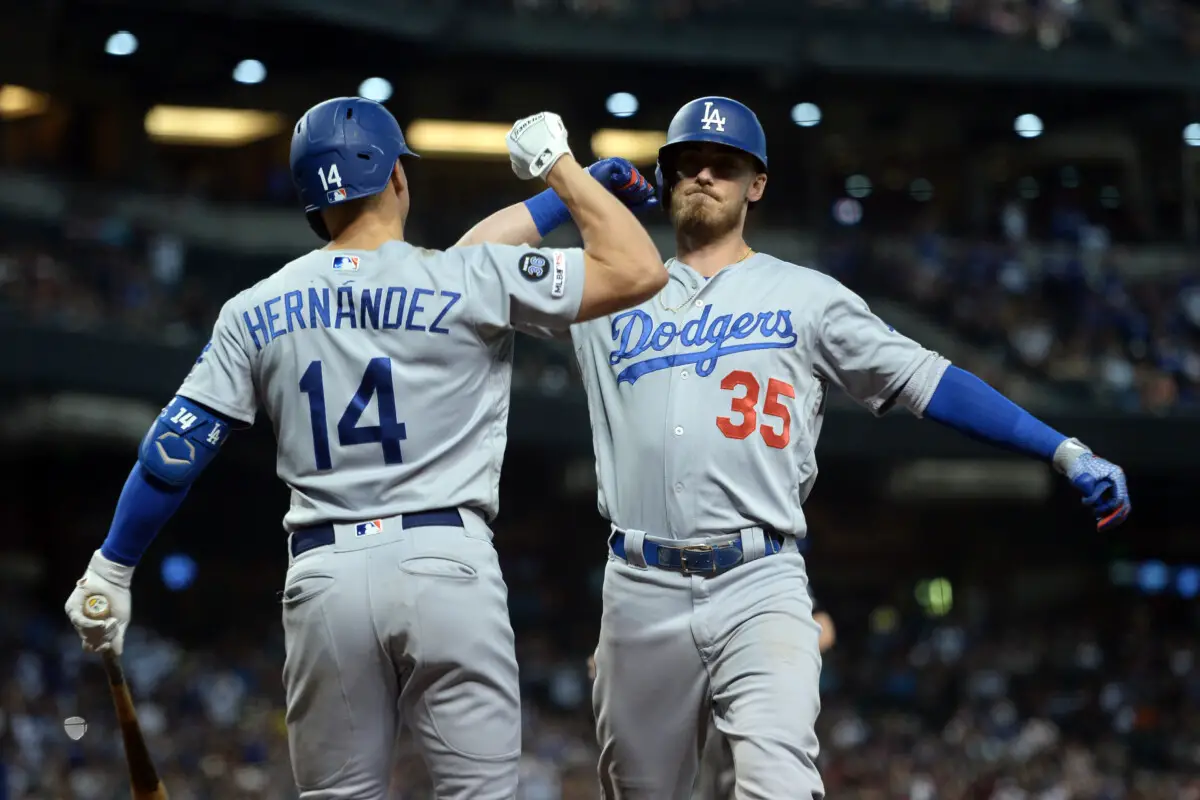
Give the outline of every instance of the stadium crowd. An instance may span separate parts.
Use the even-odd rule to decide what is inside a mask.
[[[899,298],[955,331],[982,353],[997,353],[1010,375],[1049,380],[1075,400],[1161,414],[1200,406],[1200,282],[1194,272],[1185,277],[1125,277],[1121,264],[1131,251],[1111,244],[1104,227],[1065,219],[1046,241],[1035,245],[1022,236],[1002,234],[968,241],[944,236],[935,224],[917,221],[911,234],[899,239],[863,232],[827,236],[815,264],[863,295]],[[277,265],[190,253],[184,243],[169,233],[137,229],[115,216],[78,214],[59,231],[1,222],[11,235],[0,249],[0,309],[74,330],[116,329],[176,344],[202,343],[223,300]],[[531,344],[523,348],[518,385],[536,383],[552,394],[566,390],[570,359]],[[1006,376],[983,369],[988,378],[1004,388]]]
[[[495,8],[506,5],[520,13],[543,13],[559,11],[585,17],[618,18],[634,16],[673,21],[736,14],[745,19],[746,12],[796,16],[820,9],[861,12],[864,24],[878,24],[881,18],[893,25],[905,21],[913,23],[951,24],[958,32],[975,32],[1029,41],[1049,51],[1073,40],[1112,45],[1127,49],[1152,49],[1166,46],[1183,47],[1190,53],[1200,52],[1200,10],[1189,0],[1161,0],[1157,2],[1122,2],[1118,0],[810,0],[806,3],[782,3],[777,0],[757,0],[747,3],[732,3],[727,0],[656,0],[652,3],[623,0],[469,0],[474,6]]]
[[[1015,371],[1047,378],[1081,402],[1097,402],[1124,410],[1158,413],[1200,406],[1200,273],[1193,268],[1183,276],[1150,274],[1132,279],[1123,263],[1132,253],[1127,247],[1113,246],[1103,225],[1090,224],[1081,213],[1065,210],[1056,216],[1049,240],[1034,244],[1025,238],[1023,226],[1007,229],[1002,236],[954,241],[940,234],[936,222],[923,221],[905,242],[832,243],[822,260],[860,293],[874,291],[900,298],[952,327],[976,347],[1001,354]]]
[[[822,673],[821,764],[830,797],[851,800],[1197,800],[1200,796],[1200,675],[1195,640],[1138,600],[1078,616],[1053,614],[1032,625],[1015,618],[988,626],[970,625],[952,615],[939,619],[905,616],[893,628],[871,631],[862,621],[842,618],[838,626],[858,633],[843,637],[826,657]],[[212,649],[191,649],[137,626],[128,640],[125,661],[143,724],[173,800],[281,800],[295,796],[288,765],[279,671],[283,659],[278,631],[244,631]],[[112,709],[98,663],[80,652],[77,637],[52,613],[6,614],[0,663],[0,799],[14,800],[116,800],[129,795]],[[518,634],[525,699],[525,749],[520,800],[590,800],[597,796],[584,650],[556,648],[550,635]],[[431,796],[423,765],[406,738],[402,739],[395,766],[394,800],[422,800]],[[89,722],[88,732],[76,743],[64,734],[63,719],[78,715]]]

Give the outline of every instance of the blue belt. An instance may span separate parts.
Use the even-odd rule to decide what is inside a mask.
[[[644,540],[642,551],[645,563],[649,566],[684,574],[719,575],[744,562],[741,537],[727,543],[715,545],[666,545]],[[772,555],[781,551],[786,538],[774,530],[764,529],[765,555]],[[625,534],[617,532],[610,537],[610,546],[614,555],[626,561]]]
[[[457,508],[447,508],[401,515],[401,526],[403,530],[425,527],[463,527],[462,516]],[[291,534],[290,544],[293,558],[317,547],[332,545],[335,541],[335,533],[333,524],[326,524],[306,528],[298,529]]]

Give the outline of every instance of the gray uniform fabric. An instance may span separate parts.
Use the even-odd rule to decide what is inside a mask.
[[[699,773],[691,800],[733,800],[735,796],[735,783],[736,777],[733,752],[729,739],[717,728],[715,717],[710,717],[707,722],[707,728],[700,758]],[[814,615],[822,609],[812,591],[809,584],[809,595],[813,602]]]
[[[710,712],[733,749],[739,800],[822,797],[824,790],[815,766],[820,656],[804,564],[794,541],[808,532],[802,505],[817,479],[816,449],[829,386],[841,388],[877,416],[900,404],[920,416],[949,362],[881,322],[863,300],[827,275],[756,253],[708,280],[677,260],[667,263],[671,281],[659,296],[636,308],[570,329],[587,392],[596,458],[599,512],[624,536],[629,562],[609,557],[593,696],[601,751],[600,780],[608,800],[686,798],[693,788],[701,730]],[[732,536],[743,542],[746,562],[720,577],[686,576],[643,566],[642,544],[713,545]],[[764,556],[764,527],[786,537],[781,554]]]
[[[506,599],[488,525],[498,512],[498,481],[507,433],[514,327],[563,330],[576,318],[583,292],[583,252],[483,245],[435,252],[397,241],[373,251],[313,251],[226,302],[208,344],[177,393],[241,423],[251,424],[260,408],[269,416],[278,441],[277,472],[293,493],[283,525],[294,537],[332,522],[336,541],[301,554],[290,565],[282,609],[288,656],[284,672],[293,770],[303,800],[371,800],[386,797],[392,748],[399,724],[409,722],[434,776],[440,798],[511,798],[519,764],[520,718],[517,672]],[[404,529],[401,516],[438,509],[459,509],[465,526]]]

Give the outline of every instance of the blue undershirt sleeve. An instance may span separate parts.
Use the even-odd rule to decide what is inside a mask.
[[[1058,446],[1068,438],[1039,420],[973,374],[951,365],[946,370],[934,391],[925,411],[925,416],[974,439],[1046,461],[1051,461]]]
[[[101,553],[110,560],[126,566],[136,566],[146,550],[163,526],[178,509],[187,495],[190,486],[173,487],[151,477],[139,460],[131,470],[117,504],[108,534],[101,548]]]

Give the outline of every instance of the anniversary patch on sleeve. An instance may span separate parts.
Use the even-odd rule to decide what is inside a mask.
[[[549,261],[545,256],[534,252],[530,252],[521,256],[519,262],[519,270],[523,277],[530,281],[539,281],[545,278],[549,272]]]

